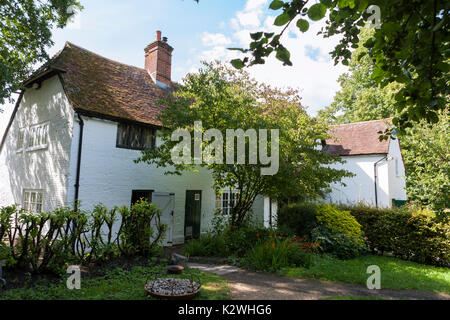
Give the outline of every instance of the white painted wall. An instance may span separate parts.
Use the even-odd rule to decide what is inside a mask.
[[[341,181],[347,185],[332,184],[332,192],[328,195],[327,200],[334,203],[353,204],[363,203],[371,206],[375,206],[374,163],[384,157],[384,155],[365,155],[361,156],[346,156],[342,157],[346,162],[343,164],[335,164],[331,167],[338,169],[344,169],[355,174],[353,178],[346,178]],[[377,165],[378,183],[377,189],[378,191],[378,203],[380,207],[390,207],[389,190],[388,165],[385,160]]]
[[[407,198],[406,189],[405,168],[401,152],[400,144],[398,139],[392,140],[389,146],[389,152],[388,157],[394,158],[389,163],[389,183],[390,199],[401,200],[406,200]],[[398,167],[396,170],[396,165]]]
[[[40,90],[28,89],[25,93],[13,123],[8,133],[7,139],[0,156],[0,206],[23,203],[23,189],[32,189],[43,190],[43,211],[51,210],[56,207],[64,205],[67,194],[67,184],[69,169],[70,150],[73,121],[73,111],[64,92],[59,79],[55,76],[43,82]],[[44,122],[50,122],[48,148],[34,151],[23,151],[18,153],[16,148],[19,129]]]
[[[140,151],[116,148],[117,123],[115,122],[86,117],[82,117],[85,124],[84,128],[79,195],[82,209],[90,209],[100,202],[109,208],[125,205],[129,206],[131,202],[132,190],[153,190],[157,192],[175,193],[173,244],[184,243],[184,227],[186,190],[202,190],[202,201],[201,232],[205,232],[210,229],[215,210],[215,192],[211,175],[206,169],[200,167],[198,172],[185,172],[182,176],[170,175],[164,175],[165,169],[143,163],[136,164],[132,161],[140,156]],[[75,116],[74,136],[72,143],[72,154],[67,203],[70,204],[74,201],[77,154],[78,150],[79,128],[78,118]],[[255,208],[262,215],[262,211],[258,209],[258,202]]]

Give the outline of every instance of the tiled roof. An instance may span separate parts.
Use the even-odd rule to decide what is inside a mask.
[[[329,132],[328,132],[333,138],[327,140],[323,150],[330,154],[342,156],[360,155],[379,154],[387,154],[388,152],[390,139],[381,141],[379,140],[380,132],[382,130],[383,134],[388,127],[389,120],[377,120],[373,121],[369,121],[332,126]]]
[[[164,93],[158,89],[146,70],[136,67],[127,65],[107,59],[71,43],[67,42],[63,50],[54,57],[49,64],[50,67],[64,71],[60,73],[65,91],[75,110],[116,120],[128,120],[157,126],[162,125],[157,118],[163,107],[157,103]]]

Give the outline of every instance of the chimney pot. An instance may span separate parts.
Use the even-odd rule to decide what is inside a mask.
[[[168,38],[167,37],[163,37],[162,40],[162,41],[167,43],[168,42]]]
[[[156,41],[161,41],[161,38],[162,32],[158,30],[157,32],[156,30]]]

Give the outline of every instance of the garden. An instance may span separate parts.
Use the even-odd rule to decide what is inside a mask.
[[[6,278],[6,286],[0,286],[0,299],[11,300],[101,300],[105,299],[122,300],[141,300],[149,298],[143,288],[155,277],[168,278],[166,268],[169,262],[161,246],[166,229],[160,220],[160,212],[154,204],[139,200],[134,206],[109,209],[100,204],[89,211],[61,208],[49,213],[31,214],[14,206],[0,208],[0,261],[3,267],[1,278]],[[170,279],[186,278],[202,285],[197,297],[199,299],[229,299],[229,293],[226,281],[217,275],[186,268],[181,275],[171,275]],[[81,290],[69,290],[67,284],[70,276],[67,272],[69,266],[76,266],[80,267]]]
[[[283,206],[278,213],[278,229],[269,229],[256,226],[247,223],[239,228],[228,226],[223,216],[216,215],[214,231],[189,242],[185,246],[186,256],[219,257],[248,270],[281,274],[290,277],[305,277],[323,280],[365,285],[368,277],[367,268],[372,265],[378,265],[382,272],[382,288],[405,289],[450,293],[450,223],[437,217],[430,211],[413,208],[378,209],[361,206],[337,206],[325,204],[299,202]]]

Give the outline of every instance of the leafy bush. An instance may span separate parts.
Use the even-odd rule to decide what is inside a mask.
[[[165,226],[160,223],[160,212],[151,204],[144,202],[139,202],[130,209],[124,207],[120,209],[116,208],[109,210],[101,205],[96,205],[92,212],[78,210],[76,211],[69,208],[59,208],[51,212],[34,214],[21,210],[14,206],[0,208],[0,260],[6,260],[9,267],[30,268],[36,273],[45,271],[62,272],[67,264],[74,263],[88,263],[105,259],[122,254],[151,255],[164,236]],[[117,233],[113,232],[114,224],[120,220],[120,227]]]
[[[378,253],[391,252],[397,257],[408,260],[429,264],[445,266],[450,266],[450,223],[447,221],[438,220],[428,211],[404,208],[398,209],[377,209],[361,206],[345,207],[360,223],[367,238],[367,242],[371,250]]]
[[[202,256],[206,257],[217,256],[227,256],[227,249],[223,237],[214,235],[208,232],[207,234],[200,236],[199,239],[193,239],[189,241],[185,244],[185,254],[188,256]]]
[[[312,254],[303,248],[302,244],[292,239],[286,239],[281,241],[273,240],[275,241],[267,241],[256,245],[248,251],[245,260],[248,266],[256,270],[261,271],[275,272],[286,267],[310,267],[312,259]]]
[[[294,203],[281,208],[279,212],[278,223],[283,230],[292,230],[298,235],[319,243],[319,249],[323,252],[329,253],[341,259],[349,259],[357,256],[363,254],[366,250],[363,234],[360,224],[357,221],[349,212],[327,204],[320,205],[312,203]]]
[[[280,228],[290,233],[298,235],[309,235],[314,228],[318,225],[316,217],[317,205],[313,203],[303,202],[291,204],[281,207],[278,213],[277,223]]]

